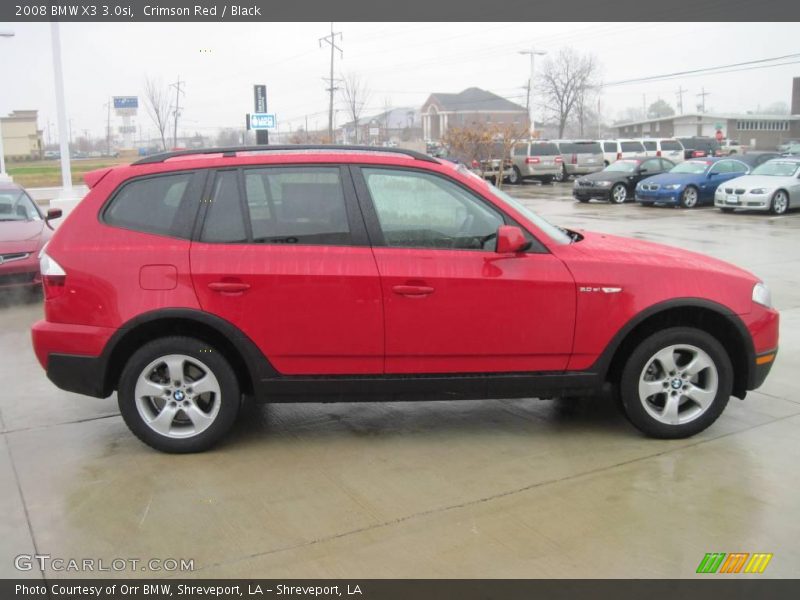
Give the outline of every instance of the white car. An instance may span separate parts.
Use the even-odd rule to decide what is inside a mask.
[[[607,166],[619,159],[628,159],[645,155],[645,148],[641,141],[630,139],[618,139],[616,140],[597,140],[602,145],[604,165]]]
[[[685,149],[681,142],[673,138],[643,138],[641,141],[645,149],[645,155],[649,157],[660,157],[665,158],[677,164],[685,160]]]
[[[788,157],[769,160],[755,168],[750,174],[724,182],[715,191],[714,205],[724,212],[731,212],[737,208],[745,208],[751,210],[769,211],[773,214],[781,215],[791,208],[800,207],[800,158]]]

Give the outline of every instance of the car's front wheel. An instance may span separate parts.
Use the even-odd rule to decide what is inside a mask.
[[[623,204],[627,199],[628,194],[627,189],[625,185],[620,183],[616,183],[613,187],[610,194],[611,201],[616,204]]]
[[[772,214],[779,215],[785,214],[788,208],[788,198],[787,194],[782,190],[778,190],[774,195],[771,201],[770,207],[770,211]]]
[[[720,416],[728,402],[732,390],[733,376],[730,358],[720,342],[705,331],[687,327],[676,327],[654,333],[639,344],[629,357],[622,373],[619,390],[621,403],[627,417],[641,431],[653,437],[671,439],[688,437],[706,429]]]
[[[692,208],[696,207],[698,203],[699,195],[697,188],[692,186],[688,186],[681,195],[680,199],[680,203],[681,207],[686,208]]]
[[[120,378],[118,393],[119,408],[128,427],[143,442],[156,449],[167,452],[182,453],[203,451],[212,446],[232,427],[242,400],[237,378],[228,361],[217,351],[202,341],[193,338],[176,336],[153,340],[135,351],[126,364]]]
[[[522,178],[521,173],[515,165],[508,177],[508,182],[513,185],[517,185],[522,183]]]

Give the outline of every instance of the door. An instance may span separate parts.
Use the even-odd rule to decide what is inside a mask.
[[[700,185],[700,200],[713,203],[714,197],[717,187],[723,183],[732,179],[746,174],[749,170],[748,166],[737,160],[728,159],[717,161],[709,170],[706,178]]]
[[[383,316],[378,273],[358,208],[348,171],[335,166],[261,167],[217,171],[208,191],[205,214],[198,240],[191,245],[192,279],[202,308],[231,322],[253,340],[281,374],[377,374],[383,371]]]
[[[410,169],[364,168],[355,170],[359,196],[369,227],[383,292],[385,327],[385,367],[387,373],[462,373],[560,371],[566,367],[572,346],[576,298],[574,281],[563,263],[538,244],[527,253],[503,254],[495,253],[495,234],[500,224],[515,224],[489,202],[447,177]]]

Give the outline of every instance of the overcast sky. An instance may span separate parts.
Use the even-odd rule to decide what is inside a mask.
[[[449,23],[335,23],[335,30],[343,32],[344,58],[336,57],[336,73],[355,72],[367,80],[373,95],[364,116],[382,111],[385,104],[419,107],[431,92],[456,92],[471,86],[484,88],[523,104],[530,60],[517,52],[532,45],[551,53],[564,46],[595,54],[602,67],[602,79],[607,82],[800,53],[797,23]],[[111,95],[140,95],[139,125],[146,131],[155,131],[141,104],[145,76],[159,78],[164,85],[179,78],[186,82],[180,131],[210,133],[222,127],[241,127],[245,113],[252,110],[252,84],[263,83],[268,87],[269,110],[276,113],[282,130],[301,126],[307,114],[310,129],[327,127],[327,96],[322,78],[329,74],[329,50],[319,47],[318,39],[330,31],[330,23],[60,24],[67,108],[75,137],[87,129],[94,136],[104,135],[106,113],[103,105]],[[743,112],[790,100],[791,78],[800,74],[800,62],[795,64],[733,73],[696,76],[605,89],[601,105],[605,120],[616,118],[627,107],[662,98],[675,107],[678,87],[684,88],[684,112],[692,112],[702,86],[707,91],[706,111]],[[41,128],[56,121],[49,24],[0,24],[0,30],[13,30],[16,37],[0,39],[0,115],[15,109],[39,109]],[[336,116],[340,123],[347,119],[343,111]]]

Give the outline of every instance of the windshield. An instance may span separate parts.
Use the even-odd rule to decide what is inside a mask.
[[[769,161],[759,166],[752,171],[752,175],[776,176],[783,177],[790,177],[794,176],[800,166],[800,163],[792,161],[786,161],[772,160],[774,161]]]
[[[709,167],[712,163],[704,161],[687,161],[677,165],[668,172],[673,173],[698,174],[703,174]]]
[[[41,216],[31,200],[22,190],[0,190],[0,221],[26,221],[41,220]]]
[[[488,187],[492,194],[502,202],[512,207],[524,216],[529,222],[549,236],[555,242],[561,244],[570,244],[574,239],[563,229],[554,225],[515,199],[493,185],[488,184]]]
[[[621,160],[613,163],[604,169],[605,172],[624,172],[629,173],[635,171],[639,163],[638,161],[631,161]]]

